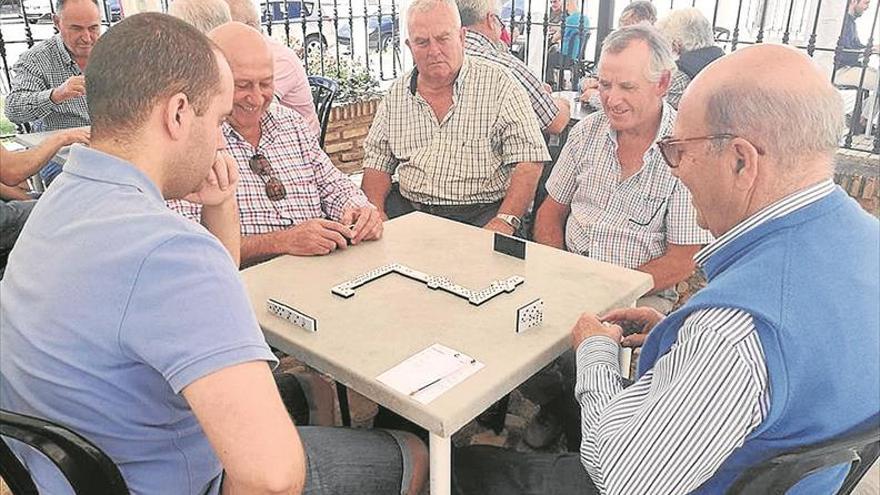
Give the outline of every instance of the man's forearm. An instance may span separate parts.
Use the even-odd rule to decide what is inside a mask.
[[[498,213],[510,214],[522,218],[533,200],[538,182],[540,178],[543,164],[534,162],[522,162],[517,165],[513,172],[507,193],[499,209]]]
[[[549,203],[554,200],[549,196],[538,211],[535,220],[535,225],[533,235],[535,242],[565,250],[565,224],[568,213],[568,209],[561,209],[555,204]]]
[[[235,196],[233,196],[226,201],[217,206],[203,206],[201,210],[201,224],[218,239],[222,243],[229,253],[236,267],[240,266],[241,260],[241,242],[239,212]]]
[[[10,152],[4,149],[2,153],[3,166],[0,170],[0,182],[10,186],[14,186],[26,180],[30,177],[38,172],[44,165],[50,161],[62,146],[62,142],[56,135],[47,139],[38,146],[24,151],[14,152]]]
[[[286,247],[281,237],[281,231],[271,232],[272,233],[243,236],[241,238],[241,264],[243,268],[269,259],[287,252]]]
[[[364,175],[362,183],[362,188],[368,200],[381,212],[385,212],[385,201],[391,189],[391,175],[371,168],[364,169]]]
[[[655,293],[671,287],[689,277],[695,271],[695,264],[692,258],[700,248],[700,245],[668,245],[666,254],[648,262],[636,269],[649,274],[653,277],[654,285],[649,293]]]

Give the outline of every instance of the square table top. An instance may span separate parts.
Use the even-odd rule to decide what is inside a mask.
[[[449,436],[554,359],[570,345],[569,331],[582,311],[597,313],[631,304],[652,287],[652,278],[647,274],[596,261],[544,245],[528,242],[525,261],[493,251],[493,232],[416,212],[386,222],[383,238],[320,257],[283,256],[243,271],[242,276],[260,324],[270,344],[438,435]],[[376,381],[375,377],[436,342],[476,358],[486,366],[427,405]],[[516,274],[525,278],[525,283],[476,307],[456,296],[393,273],[362,286],[348,300],[330,293],[331,287],[385,264],[396,262],[430,275],[444,276],[469,289],[480,289]],[[311,333],[267,312],[266,302],[271,296],[318,320],[318,333]],[[517,335],[515,310],[539,297],[544,300],[544,324]]]

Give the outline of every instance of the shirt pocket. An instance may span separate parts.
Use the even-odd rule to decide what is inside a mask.
[[[449,164],[445,171],[440,171],[445,181],[463,188],[468,191],[483,190],[487,185],[499,172],[500,159],[493,150],[491,140],[487,138],[478,138],[459,141],[453,141],[448,144],[449,152],[439,155],[449,157]]]

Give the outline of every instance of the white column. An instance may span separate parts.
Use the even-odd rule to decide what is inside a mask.
[[[430,491],[431,495],[449,495],[451,492],[451,441],[450,437],[443,437],[431,432],[429,442],[430,464]]]

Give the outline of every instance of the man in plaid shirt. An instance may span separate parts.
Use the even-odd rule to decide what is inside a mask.
[[[85,82],[83,74],[93,47],[101,33],[100,16],[97,0],[59,0],[54,22],[59,33],[31,48],[21,56],[13,67],[12,89],[7,98],[5,112],[10,121],[18,123],[35,123],[35,130],[47,131],[90,125],[85,94]]]
[[[232,22],[218,27],[208,35],[222,50],[231,67],[235,84],[233,111],[222,128],[227,150],[239,165],[240,179],[236,194],[241,218],[241,261],[244,266],[282,254],[299,255],[322,255],[362,241],[378,239],[382,233],[382,222],[378,212],[351,180],[332,164],[302,117],[294,111],[274,104],[273,61],[271,51],[258,31],[241,23]],[[169,206],[193,220],[199,220],[199,206],[182,201],[173,201]]]
[[[649,273],[655,278],[652,293],[661,297],[650,299],[650,305],[664,313],[668,312],[677,296],[670,289],[694,272],[693,254],[713,239],[708,232],[698,227],[689,192],[669,171],[656,144],[661,137],[671,132],[676,112],[663,98],[669,85],[671,72],[675,67],[670,47],[653,27],[640,25],[627,28],[606,40],[599,68],[599,82],[603,111],[594,113],[575,126],[547,183],[548,197],[537,214],[535,234],[536,241],[607,262]]]
[[[408,43],[416,67],[394,83],[380,105],[365,143],[363,190],[369,199],[391,217],[417,210],[508,234],[515,232],[532,200],[543,165],[549,158],[541,132],[526,93],[504,67],[481,58],[466,56],[463,47],[465,35],[454,0],[416,0],[408,6]],[[392,191],[392,175],[399,173],[399,191]]]

